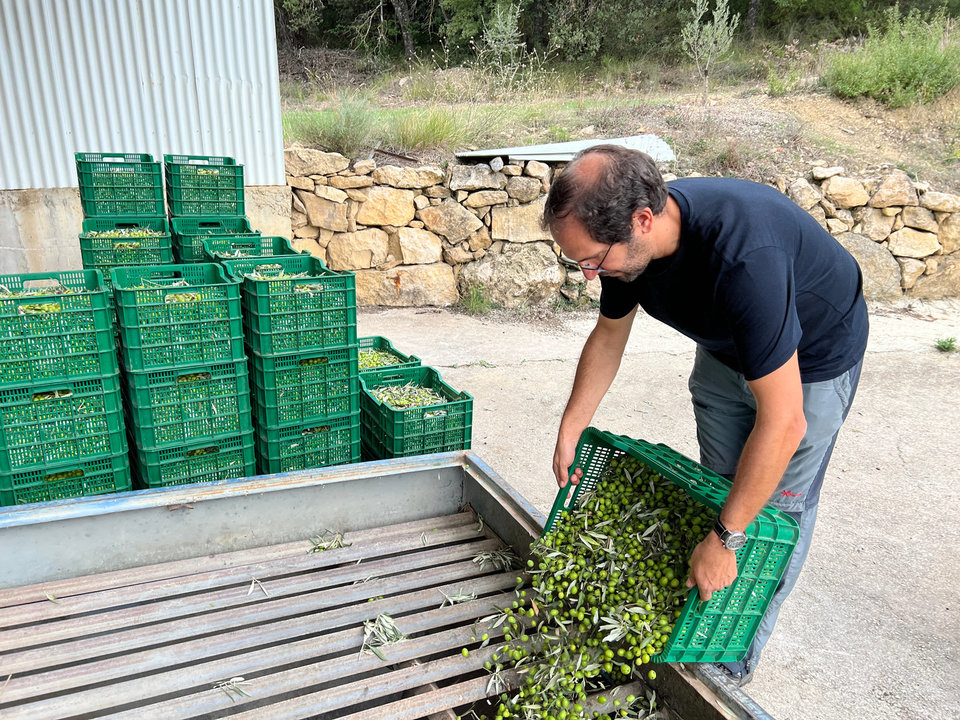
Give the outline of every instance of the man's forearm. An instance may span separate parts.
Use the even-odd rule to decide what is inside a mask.
[[[733,485],[720,516],[726,529],[744,531],[769,500],[805,432],[805,423],[801,409],[800,413],[778,413],[772,418],[759,417],[743,449]],[[714,592],[728,586],[737,577],[737,563],[734,551],[726,549],[717,533],[710,531],[695,549],[691,557],[691,566],[687,587],[699,586],[703,599],[708,600]]]
[[[768,503],[802,438],[805,428],[802,417],[792,421],[769,423],[758,422],[745,443],[738,465],[733,486],[721,514],[721,521],[730,530],[745,530],[764,506]]]
[[[579,362],[571,394],[560,423],[560,434],[576,438],[588,426],[602,399],[612,383],[618,371],[628,335],[621,338],[603,331],[598,327],[593,330],[584,346]]]

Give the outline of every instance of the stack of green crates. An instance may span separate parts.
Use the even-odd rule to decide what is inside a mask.
[[[387,368],[396,369],[411,367],[418,367],[422,364],[419,357],[412,355],[407,355],[396,349],[388,338],[381,336],[369,336],[358,338],[359,354],[359,372],[362,379],[367,372],[383,370]],[[377,459],[371,449],[371,440],[364,431],[364,426],[361,421],[361,459],[366,461]]]
[[[14,505],[113,492],[131,488],[113,333],[106,292],[100,271],[75,271],[0,276],[0,496],[0,505]]]
[[[110,284],[110,270],[114,267],[128,265],[155,265],[173,262],[172,238],[165,214],[161,167],[149,154],[99,153],[75,153],[81,203],[85,218],[79,238],[83,267],[102,271],[112,312],[115,304]]]
[[[243,166],[236,163],[233,158],[217,156],[181,155],[164,155],[165,183],[171,221],[176,260],[181,263],[206,262],[202,244],[204,238],[218,236],[235,239],[259,236],[260,232],[252,230],[245,214]]]
[[[224,264],[242,286],[245,334],[250,358],[259,469],[263,474],[357,462],[360,455],[358,353],[356,330],[356,295],[354,274],[330,271],[321,261],[306,254],[231,260],[224,260]]]
[[[151,488],[250,476],[256,474],[247,362],[244,352],[239,286],[218,264],[200,263],[196,264],[114,268],[112,272],[121,340],[120,357],[124,372],[123,388],[131,442],[131,462],[138,486]]]
[[[365,457],[372,459],[385,459],[466,449],[471,447],[473,398],[468,393],[456,391],[444,381],[435,369],[417,365],[364,371],[361,375],[361,432]],[[384,386],[398,386],[411,384],[431,390],[444,399],[433,405],[406,408],[396,408],[377,399],[373,391]]]

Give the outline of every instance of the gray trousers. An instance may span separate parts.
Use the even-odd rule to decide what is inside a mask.
[[[782,579],[760,625],[755,639],[742,663],[727,663],[728,668],[735,673],[750,673],[757,665],[762,651],[773,630],[781,605],[794,586],[808,552],[814,531],[821,486],[839,430],[848,413],[858,385],[863,359],[852,368],[832,380],[803,384],[803,408],[807,425],[806,432],[769,502],[773,506],[790,514],[799,524],[799,539]],[[742,374],[732,371],[699,346],[689,384],[693,403],[702,464],[720,474],[733,478],[744,444],[753,427],[756,413],[756,401]]]

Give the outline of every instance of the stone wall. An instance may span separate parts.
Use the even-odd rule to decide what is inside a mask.
[[[356,271],[359,305],[411,306],[452,304],[471,287],[482,286],[486,299],[508,308],[563,299],[576,303],[598,299],[599,281],[586,282],[581,271],[557,263],[558,249],[539,223],[554,169],[539,161],[505,164],[497,158],[488,164],[415,167],[379,166],[372,160],[352,161],[341,155],[303,148],[285,150],[287,182],[293,190],[291,222],[295,246],[321,258],[332,269]],[[928,298],[960,296],[960,196],[935,191],[898,170],[873,178],[853,178],[839,168],[814,167],[806,178],[777,180],[776,186],[809,212],[859,260],[865,276],[865,293],[869,299],[892,299],[904,295]]]
[[[507,308],[554,299],[565,284],[574,281],[559,264],[550,235],[540,228],[540,218],[552,171],[547,165],[533,161],[521,164],[452,165],[447,171],[435,166],[412,168],[376,165],[372,160],[351,161],[341,155],[293,147],[285,152],[287,179],[293,190],[291,223],[295,246],[323,259],[331,269],[356,271],[358,303],[362,305],[412,306],[452,304],[472,285],[483,284],[485,297]]]
[[[865,295],[871,299],[895,299],[904,295],[919,298],[960,297],[960,196],[932,190],[927,184],[913,182],[905,172],[895,169],[880,176],[860,179],[844,174],[843,168],[813,167],[808,178],[779,182],[780,189],[810,213],[856,257],[863,271]]]

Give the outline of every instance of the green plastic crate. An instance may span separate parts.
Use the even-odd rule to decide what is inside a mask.
[[[241,311],[238,283],[227,277],[222,267],[213,263],[179,265],[118,267],[111,271],[121,339],[121,358],[126,370],[141,371],[238,360],[244,359]],[[177,285],[186,281],[187,286]]]
[[[97,270],[85,270],[0,276],[0,386],[19,385],[49,380],[88,378],[114,374],[118,371],[108,296],[101,273]],[[30,296],[17,296],[22,292],[29,292],[58,285],[62,286],[67,293]]]
[[[118,374],[97,379],[58,381],[0,389],[0,472],[16,472],[36,467],[126,452]]]
[[[135,447],[131,453],[136,478],[140,487],[154,488],[254,476],[256,472],[254,437],[252,432],[241,435],[204,440],[163,449],[147,449]]]
[[[235,279],[242,280],[244,319],[248,345],[258,354],[269,355],[356,344],[356,294],[354,273],[330,271],[319,259],[307,255],[262,259],[224,260],[223,264]],[[304,273],[305,277],[282,279],[269,276],[299,275]]]
[[[107,294],[108,308],[110,318],[113,330],[113,334],[115,339],[115,349],[119,350],[120,346],[119,329],[119,322],[117,312],[117,308],[112,285],[110,273],[111,267],[105,267],[99,270],[103,273],[103,284]]]
[[[244,191],[244,169],[233,158],[220,156],[174,155],[164,155],[164,166],[167,195],[171,216],[239,216],[245,214]]]
[[[82,261],[85,268],[98,268],[106,272],[106,268],[122,265],[155,265],[173,262],[172,238],[168,222],[164,217],[146,218],[103,218],[97,217],[84,219],[79,239]],[[90,237],[89,233],[125,229],[140,228],[165,233],[161,236],[133,238]]]
[[[412,367],[399,369],[388,368],[364,373],[360,376],[361,390],[361,435],[378,459],[383,459],[466,449],[471,447],[473,397],[467,393],[457,391],[445,383],[435,369],[428,367]],[[412,383],[434,390],[447,399],[443,404],[399,410],[377,400],[369,391],[380,386],[402,385]]]
[[[239,216],[229,217],[199,216],[197,217],[172,217],[170,221],[173,237],[174,257],[180,263],[207,262],[202,245],[203,240],[209,237],[224,236],[237,240],[261,236],[261,232],[252,230],[246,217]]]
[[[290,240],[281,236],[260,236],[243,238],[223,237],[208,237],[201,242],[206,262],[218,262],[255,257],[258,258],[284,256],[301,255],[300,251],[293,248]]]
[[[387,369],[397,369],[421,366],[422,362],[419,357],[412,355],[406,355],[395,349],[390,340],[381,336],[371,336],[358,339],[359,359],[362,364],[364,351],[375,351],[388,353],[396,358],[396,362],[388,366],[375,368],[359,369],[360,374],[372,371]]]
[[[48,466],[43,468],[11,473],[0,473],[0,505],[7,506],[43,502],[131,490],[131,475],[127,451],[110,456]]]
[[[696,587],[690,591],[669,639],[662,652],[651,658],[651,662],[733,662],[741,660],[746,654],[789,561],[799,535],[796,520],[784,513],[767,505],[746,531],[748,541],[737,553],[738,576],[732,585],[721,591],[714,592],[709,602],[701,603]],[[581,436],[574,465],[584,470],[581,483],[560,490],[544,529],[546,535],[561,519],[561,513],[575,506],[581,496],[597,486],[612,459],[626,455],[632,456],[684,490],[690,498],[720,512],[729,491],[730,481],[667,447],[587,428]]]
[[[157,217],[165,214],[161,167],[149,154],[97,153],[75,153],[81,203],[85,217],[124,216]]]
[[[350,414],[359,411],[359,382],[357,370],[357,346],[312,351],[279,356],[262,356],[255,353],[250,354],[255,425],[262,434],[269,428]]]
[[[258,470],[262,474],[283,472],[358,462],[360,457],[360,430],[359,411],[348,416],[269,430],[264,434],[258,434],[257,441]]]
[[[375,453],[363,439],[362,436],[362,426],[361,429],[360,458],[360,462],[368,462],[378,460]]]
[[[130,421],[129,426],[138,446],[146,448],[161,448],[229,434],[242,434],[252,431],[249,383],[246,359],[226,363],[203,365],[147,372],[126,371],[124,389]]]

